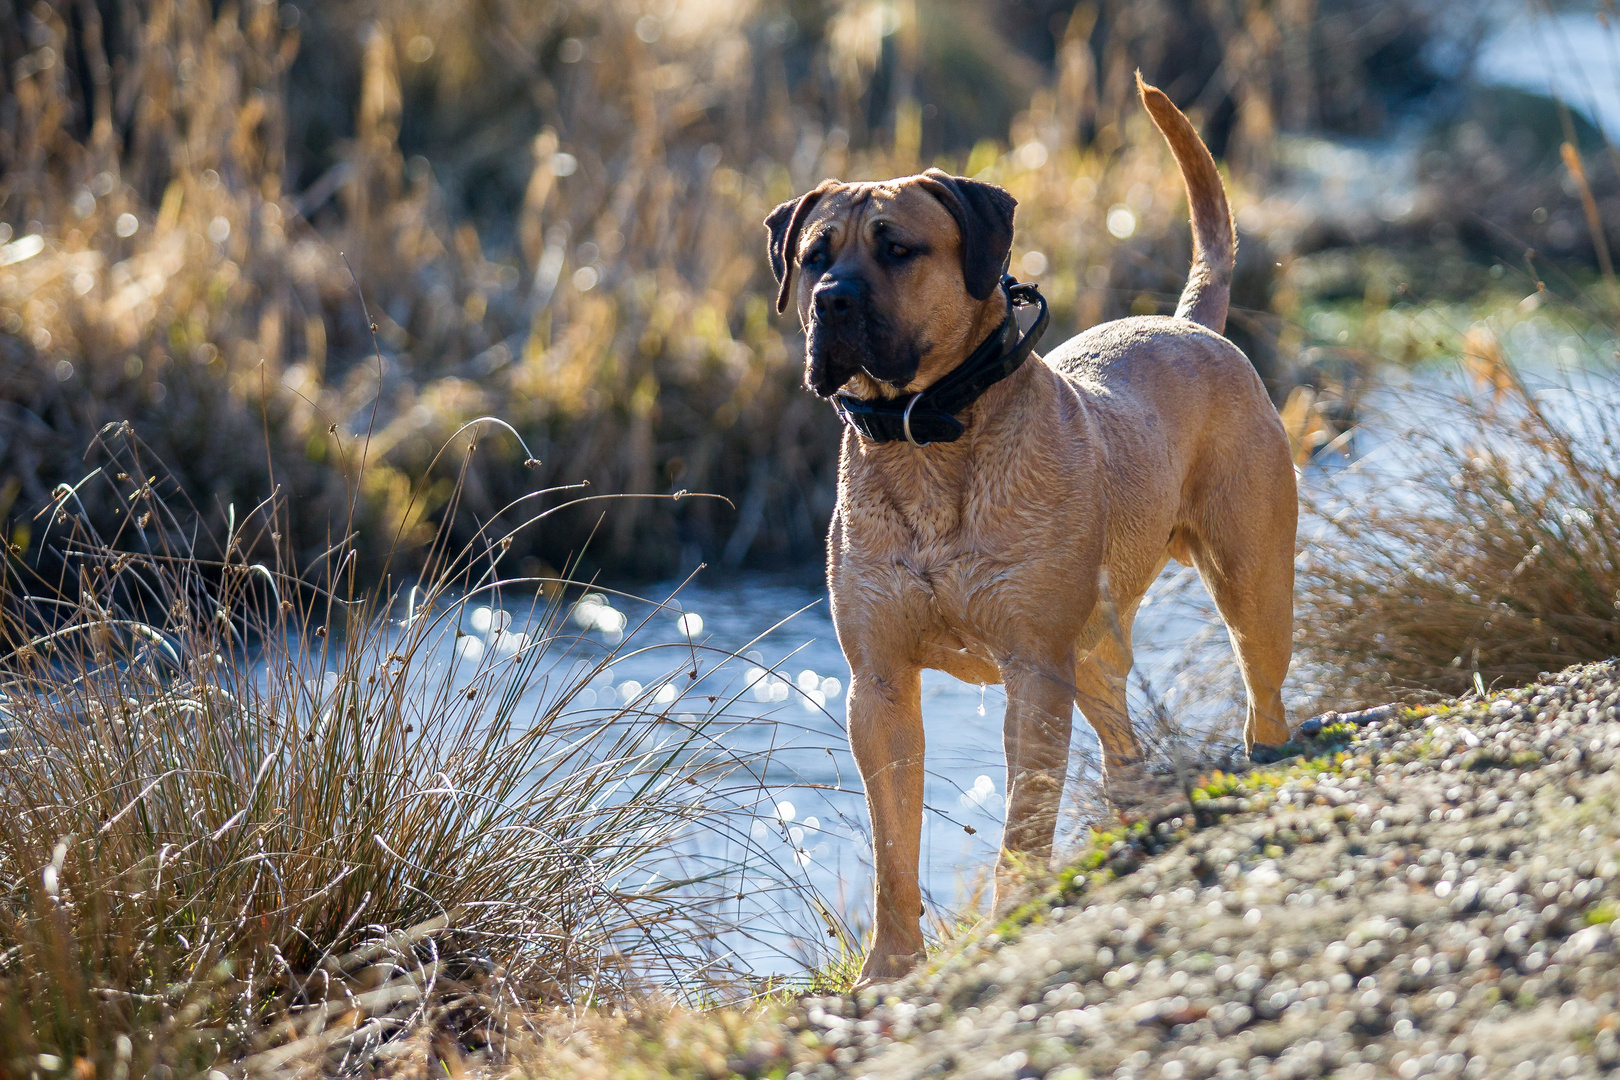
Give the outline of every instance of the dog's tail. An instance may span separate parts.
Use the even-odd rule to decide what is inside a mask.
[[[1193,240],[1193,256],[1189,279],[1181,296],[1176,315],[1223,333],[1227,316],[1236,248],[1235,230],[1223,185],[1211,154],[1187,118],[1162,91],[1145,83],[1137,72],[1137,86],[1145,108],[1168,143],[1182,175],[1187,190]]]

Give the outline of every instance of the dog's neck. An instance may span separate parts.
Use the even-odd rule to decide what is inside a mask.
[[[899,468],[899,475],[909,475],[910,468],[944,466],[949,462],[967,462],[977,450],[979,442],[977,436],[990,418],[1028,407],[1026,400],[1031,395],[1041,396],[1047,392],[1043,387],[1057,377],[1041,359],[1033,356],[1012,374],[988,388],[985,393],[958,415],[966,423],[967,431],[957,441],[914,446],[904,441],[874,442],[862,438],[853,431],[846,431],[846,453],[853,449],[855,460],[878,466],[880,472],[889,473],[892,466]],[[890,386],[888,397],[898,396]]]
[[[991,435],[998,417],[1047,414],[1040,403],[1055,375],[1045,363],[1031,359],[960,414],[968,430],[956,441],[917,447],[903,441],[871,442],[846,428],[842,446],[839,483],[841,504],[886,507],[903,529],[901,547],[908,558],[959,543],[969,525],[964,509],[986,498],[986,487],[995,485],[1005,458],[1026,456],[1020,445],[1047,437],[1044,433],[1026,429]]]

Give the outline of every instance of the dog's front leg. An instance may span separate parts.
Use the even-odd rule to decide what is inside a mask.
[[[924,735],[920,703],[920,669],[913,667],[881,673],[859,670],[853,672],[848,707],[850,741],[865,789],[874,845],[875,879],[875,937],[860,973],[860,983],[880,982],[905,975],[923,956],[923,939],[919,923],[922,911],[918,876],[924,769]]]
[[[999,916],[1005,913],[1017,897],[1019,874],[1026,869],[1044,869],[1051,854],[1058,812],[1066,778],[1075,686],[1065,673],[1074,671],[1073,658],[1044,665],[1010,665],[1003,671],[1009,697],[1003,734],[1007,766],[1007,807],[1002,852],[998,862],[992,909]]]

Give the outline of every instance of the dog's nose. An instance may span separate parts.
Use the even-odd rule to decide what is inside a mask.
[[[824,318],[833,318],[846,317],[854,310],[859,296],[859,286],[854,280],[845,278],[828,281],[817,287],[813,295],[813,302],[816,314]]]

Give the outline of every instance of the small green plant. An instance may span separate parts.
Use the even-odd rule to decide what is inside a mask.
[[[1198,791],[1207,798],[1214,799],[1240,794],[1244,789],[1241,779],[1235,775],[1222,772],[1217,770],[1210,775]]]
[[[847,994],[852,991],[864,958],[864,949],[844,947],[822,964],[811,970],[800,984],[795,985],[795,992],[818,996]]]
[[[1316,734],[1310,737],[1310,744],[1314,748],[1327,747],[1347,743],[1353,740],[1357,732],[1356,726],[1350,722],[1339,721],[1322,727]]]

